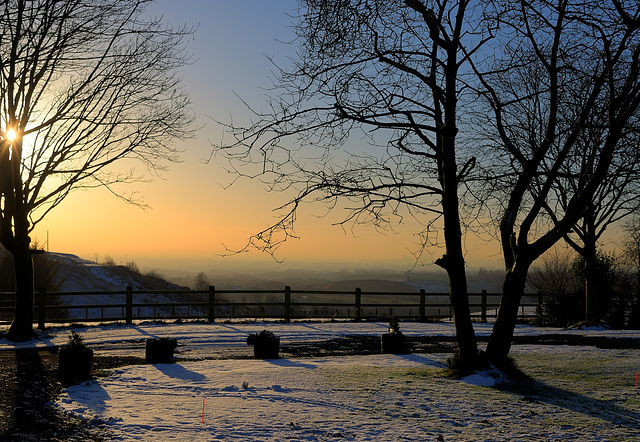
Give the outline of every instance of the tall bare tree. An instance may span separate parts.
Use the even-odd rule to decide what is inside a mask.
[[[621,151],[625,136],[636,123],[640,101],[640,32],[637,3],[614,1],[537,0],[529,2],[491,2],[495,7],[494,23],[501,35],[495,40],[497,60],[480,75],[485,95],[495,116],[490,120],[495,136],[496,156],[492,165],[493,170],[502,165],[502,174],[493,177],[494,184],[504,192],[494,195],[502,199],[499,229],[506,271],[500,308],[487,348],[488,357],[496,364],[503,364],[509,352],[520,301],[523,294],[528,270],[534,260],[567,234],[589,210],[599,189],[610,174],[614,160]],[[587,137],[594,121],[601,122],[601,141],[590,146],[598,153],[589,157],[592,164],[582,161],[585,157],[580,140]],[[567,171],[567,164],[571,164],[570,174],[576,185],[568,189],[563,180]]]
[[[623,257],[628,264],[634,269],[636,278],[635,285],[636,292],[635,297],[632,303],[632,314],[629,322],[630,328],[640,328],[640,216],[636,215],[625,223],[623,228],[624,234],[622,242],[622,247]]]
[[[610,226],[640,211],[640,171],[637,166],[640,162],[640,141],[636,133],[631,133],[621,138],[618,151],[613,158],[607,175],[595,192],[583,216],[564,238],[584,259],[585,315],[588,321],[597,322],[607,311],[602,307],[605,300],[601,298],[606,291],[602,285],[605,278],[598,272],[598,245],[602,236]],[[589,137],[579,141],[580,149],[585,156],[573,158],[577,164],[568,164],[564,171],[565,177],[560,188],[556,190],[557,198],[565,211],[568,202],[566,189],[570,189],[569,193],[573,194],[580,190],[580,173],[574,173],[580,170],[586,175],[592,175],[605,134],[601,130],[603,124],[597,124],[584,133]]]
[[[29,235],[37,224],[74,189],[104,186],[130,202],[114,185],[133,182],[142,178],[132,169],[121,170],[114,168],[125,160],[138,160],[152,172],[178,157],[171,140],[189,135],[193,116],[188,108],[188,97],[181,87],[175,71],[188,61],[183,38],[191,32],[186,28],[172,29],[144,11],[150,0],[9,0],[0,2],[0,137],[0,242],[13,256],[16,279],[16,310],[8,335],[13,338],[29,337],[32,332],[33,298],[33,267]]]
[[[341,201],[349,201],[343,223],[368,223],[385,229],[394,216],[412,215],[424,223],[424,241],[431,241],[434,231],[443,230],[445,254],[434,262],[447,271],[462,366],[472,367],[477,361],[477,345],[470,317],[463,246],[463,231],[461,195],[465,182],[474,169],[475,159],[466,153],[458,139],[461,103],[465,102],[464,66],[466,61],[460,47],[466,45],[470,54],[482,46],[485,37],[469,18],[473,13],[469,1],[374,0],[329,2],[316,0],[301,0],[296,30],[299,55],[293,68],[279,71],[275,96],[267,112],[256,112],[257,122],[247,127],[230,127],[236,142],[215,147],[232,159],[235,172],[241,175],[255,175],[269,181],[271,188],[293,190],[295,196],[282,207],[282,216],[277,223],[251,238],[249,245],[272,252],[292,234],[297,212],[304,201],[322,202],[333,208]],[[369,142],[369,149],[353,145],[355,137]],[[249,172],[257,163],[259,170]]]

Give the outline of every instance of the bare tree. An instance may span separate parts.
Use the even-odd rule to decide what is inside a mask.
[[[210,284],[208,278],[204,272],[200,272],[195,276],[194,281],[194,290],[206,290],[209,288]]]
[[[156,18],[148,18],[144,10],[151,0],[11,0],[0,3],[0,134],[2,141],[0,152],[0,242],[13,255],[16,278],[16,311],[9,333],[12,338],[29,337],[32,332],[33,298],[33,268],[29,235],[33,228],[73,190],[103,186],[127,201],[133,202],[132,198],[121,194],[115,185],[135,182],[143,177],[132,169],[122,170],[114,168],[125,160],[137,160],[153,172],[178,156],[170,140],[190,135],[193,116],[188,108],[188,99],[175,72],[188,61],[183,38],[191,32],[184,28],[172,29]]]
[[[636,215],[625,223],[624,228],[624,234],[622,242],[622,249],[623,257],[628,264],[632,267],[635,272],[636,281],[635,282],[635,298],[632,303],[632,314],[629,322],[631,327],[636,328],[640,328],[640,218]]]
[[[630,128],[636,124],[640,101],[639,60],[640,56],[638,10],[629,2],[613,2],[557,0],[511,3],[495,2],[494,24],[500,27],[500,37],[495,40],[498,59],[477,68],[494,117],[491,122],[495,135],[497,156],[493,159],[493,171],[501,165],[501,174],[492,176],[501,213],[499,229],[506,271],[500,308],[487,348],[488,357],[496,364],[504,364],[510,349],[519,304],[523,294],[528,271],[534,260],[569,233],[590,207],[607,176]],[[579,140],[592,128],[592,121],[601,122],[602,140],[590,146],[597,150],[597,156],[590,156],[594,164],[588,165],[572,159],[584,158]],[[576,183],[575,188],[563,187],[567,164],[572,164],[571,177]],[[560,189],[566,193],[564,204],[556,192]]]
[[[620,147],[613,158],[608,172],[601,184],[596,190],[583,216],[564,238],[584,259],[585,296],[585,313],[587,321],[596,322],[606,313],[606,309],[602,308],[605,301],[602,297],[607,291],[602,285],[606,279],[598,271],[598,244],[602,236],[609,226],[640,211],[640,170],[636,167],[640,162],[640,141],[634,132],[620,139]],[[565,178],[557,193],[557,198],[565,211],[568,202],[566,188],[573,194],[580,191],[580,171],[586,175],[592,175],[602,144],[605,140],[601,123],[584,132],[588,138],[577,141],[584,156],[573,158],[578,163],[564,168]],[[597,145],[595,149],[590,145]]]
[[[572,266],[575,257],[567,252],[561,253],[556,249],[543,256],[540,263],[531,269],[528,275],[528,283],[538,292],[546,295],[556,293],[565,294],[569,293],[575,289],[575,284]]]
[[[275,97],[270,100],[268,112],[255,112],[258,122],[247,127],[231,126],[236,142],[215,147],[231,158],[235,174],[247,176],[257,176],[268,182],[271,189],[293,191],[295,196],[280,208],[283,212],[277,223],[252,237],[248,245],[273,253],[282,243],[295,234],[293,229],[298,211],[304,202],[320,202],[332,209],[341,202],[348,202],[347,213],[342,223],[370,224],[385,230],[394,219],[412,215],[424,224],[424,245],[432,245],[434,232],[443,231],[445,254],[434,262],[447,271],[462,367],[473,367],[477,359],[477,346],[469,310],[464,253],[461,193],[468,178],[474,170],[475,158],[467,154],[458,138],[461,104],[468,98],[463,80],[465,60],[460,48],[465,44],[471,54],[484,44],[484,35],[469,18],[473,12],[468,0],[438,2],[413,0],[328,2],[312,0],[300,0],[296,42],[300,44],[299,56],[292,69],[279,71]],[[353,145],[355,137],[365,141],[364,145]]]
[[[576,316],[581,314],[579,306],[581,303],[576,302],[578,287],[574,266],[576,259],[575,253],[566,250],[561,253],[556,246],[544,254],[532,267],[528,274],[527,282],[538,294],[540,303],[538,312],[540,320],[549,325],[564,326],[578,322]]]

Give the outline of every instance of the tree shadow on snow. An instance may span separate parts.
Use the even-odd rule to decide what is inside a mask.
[[[169,377],[180,379],[186,381],[193,381],[197,382],[206,380],[206,376],[200,373],[189,370],[183,366],[179,364],[154,364],[153,367],[160,371],[165,375]]]
[[[447,365],[439,361],[434,360],[433,358],[428,356],[424,354],[399,354],[395,356],[405,359],[409,361],[419,363],[437,368],[445,368]]]
[[[640,428],[640,413],[623,408],[617,405],[614,400],[607,400],[594,398],[578,393],[549,385],[539,380],[529,380],[524,382],[499,384],[495,387],[499,390],[521,396],[521,400],[528,402],[537,402],[565,409],[574,412],[583,414],[593,418],[605,420],[611,423],[630,428]]]
[[[277,366],[284,367],[303,368],[312,369],[316,369],[317,367],[316,365],[283,358],[284,359],[267,359],[264,361]]]
[[[106,402],[111,398],[107,391],[97,382],[93,381],[94,382],[84,382],[80,384],[67,387],[66,392],[70,399],[74,402],[88,409],[90,409],[93,414],[104,414],[106,411]]]

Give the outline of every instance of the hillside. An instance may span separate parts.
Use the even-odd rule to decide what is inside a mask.
[[[72,254],[56,253],[47,253],[46,255],[54,265],[53,285],[57,287],[59,291],[122,291],[128,286],[132,286],[134,290],[165,290],[180,289],[181,287],[157,276],[141,274],[121,265],[111,266],[100,265],[92,261],[86,260]]]

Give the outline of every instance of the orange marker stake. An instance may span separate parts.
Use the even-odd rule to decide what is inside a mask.
[[[204,425],[204,420],[205,404],[205,398],[203,398],[203,402],[202,417],[202,422]],[[637,374],[636,375],[637,377]]]

